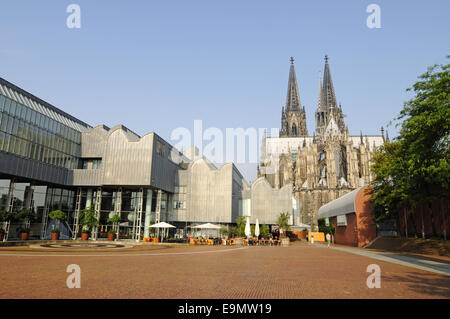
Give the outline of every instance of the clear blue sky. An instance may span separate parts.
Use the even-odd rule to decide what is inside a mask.
[[[298,1],[229,1],[96,1],[78,0],[30,1],[2,1],[0,9],[0,76],[92,125],[103,124],[110,126],[123,124],[141,135],[154,131],[170,142],[170,132],[177,127],[193,128],[193,120],[202,119],[204,127],[232,128],[237,127],[280,127],[281,106],[285,104],[290,56],[294,56],[301,101],[306,108],[309,133],[313,132],[318,90],[318,72],[323,70],[323,56],[328,53],[337,99],[341,102],[351,134],[377,134],[401,109],[404,102],[412,96],[405,91],[429,65],[448,62],[445,56],[450,54],[450,18],[450,0],[414,1]],[[66,25],[66,8],[71,2],[81,6],[81,30],[68,29]],[[366,8],[371,2],[381,6],[381,29],[368,29]],[[256,172],[253,167],[241,167],[247,179],[254,180]],[[389,134],[394,137],[398,131],[390,126]]]

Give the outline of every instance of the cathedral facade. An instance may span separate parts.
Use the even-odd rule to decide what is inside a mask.
[[[317,212],[321,206],[361,186],[369,184],[374,177],[369,168],[372,154],[375,148],[383,144],[386,138],[382,127],[381,135],[369,136],[361,134],[357,136],[351,136],[345,123],[343,110],[341,105],[337,103],[327,56],[325,56],[325,62],[323,78],[319,77],[319,86],[318,103],[315,115],[316,126],[312,136],[308,134],[305,108],[301,105],[293,58],[291,58],[286,105],[282,107],[281,126],[279,137],[264,136],[262,140],[260,166],[258,170],[258,177],[264,176],[275,189],[279,189],[288,184],[292,184],[294,196],[299,202],[302,223],[312,226],[312,230],[318,230]]]

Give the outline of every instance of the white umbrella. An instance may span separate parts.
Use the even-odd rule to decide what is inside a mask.
[[[198,226],[194,226],[191,228],[202,229],[220,229],[221,227],[217,225],[209,223],[204,223],[206,224],[196,225]]]
[[[148,227],[157,228],[176,228],[176,227],[172,225],[165,222],[159,222],[161,223],[154,224]]]
[[[248,238],[249,237],[251,236],[251,232],[249,218],[247,218],[247,220],[245,228],[245,234]]]
[[[221,229],[221,227],[217,225],[209,223],[204,223],[206,224],[197,225],[192,227],[192,228],[197,229],[213,229],[217,230]],[[217,238],[219,236],[218,232],[217,234]]]
[[[260,234],[259,223],[258,219],[256,219],[255,231],[255,235],[257,238]]]
[[[155,228],[161,228],[165,229],[172,228],[176,228],[176,227],[170,224],[163,222],[159,222],[161,223],[154,224],[148,227]],[[161,236],[161,243],[163,240],[163,236]]]

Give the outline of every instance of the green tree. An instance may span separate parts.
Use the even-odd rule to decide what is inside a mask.
[[[67,220],[67,214],[64,212],[60,210],[55,210],[49,213],[49,218],[53,220],[56,220],[56,228],[52,231],[55,232],[59,232],[59,224]]]
[[[287,213],[281,213],[277,220],[276,224],[283,232],[285,235],[285,232],[290,230],[289,222],[290,214],[286,212]]]
[[[222,226],[219,231],[220,234],[226,237],[228,237],[229,233],[229,230],[227,226]]]
[[[23,209],[19,211],[16,216],[18,220],[27,222],[28,223],[34,222],[35,221],[37,217],[35,213],[32,209]]]
[[[265,236],[269,235],[270,231],[269,230],[269,226],[265,224],[263,224],[260,228],[260,235]]]
[[[450,122],[450,81],[449,64],[431,66],[408,91],[414,91],[415,97],[406,102],[403,109],[395,120],[402,121],[396,125],[401,127],[399,135],[393,143],[386,143],[376,151],[373,157],[373,163],[371,167],[376,176],[372,184],[373,188],[370,192],[374,195],[372,200],[377,218],[385,216],[398,217],[399,206],[408,207],[414,213],[415,206],[422,205],[428,206],[428,211],[431,215],[431,204],[435,199],[450,198],[449,186],[450,166],[449,138]],[[437,233],[432,220],[433,234]],[[441,206],[442,215],[444,214],[443,207]],[[422,221],[422,237],[424,235]]]
[[[330,221],[329,226],[326,226],[325,218],[323,218],[318,220],[318,224],[319,232],[324,232],[322,233],[328,234],[326,233],[334,234],[334,224],[332,220],[330,218]]]
[[[7,210],[0,210],[0,222],[7,222],[12,220],[13,218],[13,214],[10,212],[5,211]]]
[[[245,232],[246,218],[244,216],[240,216],[236,218],[237,230],[237,235],[242,237],[245,236]]]
[[[240,236],[239,233],[240,235],[238,228],[235,226],[231,226],[229,229],[229,235],[232,236]]]
[[[118,237],[119,233],[119,225],[121,221],[121,218],[119,214],[115,214],[110,218],[108,218],[107,222],[113,224],[112,229],[111,228],[110,232],[113,232],[117,234]],[[150,229],[153,230],[153,229],[154,228]]]
[[[97,217],[95,216],[95,212],[93,208],[92,207],[88,207],[83,210],[81,215],[80,222],[83,227],[82,231],[85,232],[89,232],[93,227],[97,227],[99,225]]]

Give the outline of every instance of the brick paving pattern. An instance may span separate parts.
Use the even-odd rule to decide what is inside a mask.
[[[209,299],[248,298],[264,299],[269,298],[411,298],[450,298],[450,277],[335,250],[316,247],[306,244],[287,247],[250,247],[243,249],[224,247],[176,246],[151,245],[105,251],[75,251],[50,252],[50,250],[15,247],[0,248],[0,298],[177,298],[188,299],[205,298]],[[66,285],[67,274],[66,267],[70,264],[78,264],[81,269],[81,289],[69,289]],[[369,274],[365,271],[369,264],[378,264],[381,268],[381,288],[369,289],[365,283]],[[1,256],[6,253],[13,254],[57,255],[62,254],[75,256]],[[140,254],[133,257],[125,254]]]

